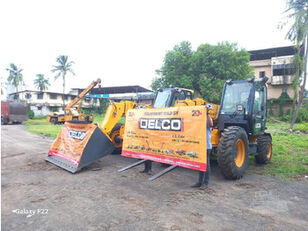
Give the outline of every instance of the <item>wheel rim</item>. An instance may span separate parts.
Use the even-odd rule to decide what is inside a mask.
[[[122,147],[122,142],[116,142],[116,138],[120,136],[120,130],[117,130],[113,132],[111,136],[112,143],[114,144],[115,148],[119,148]]]
[[[235,160],[235,163],[237,167],[242,167],[243,164],[245,159],[245,144],[243,140],[242,139],[238,139],[236,143],[237,155],[234,160]]]
[[[267,156],[266,154],[267,159],[270,159],[272,152],[272,148],[271,143],[268,143],[267,145],[268,151]]]

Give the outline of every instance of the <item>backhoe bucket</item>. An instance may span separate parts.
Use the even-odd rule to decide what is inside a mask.
[[[78,123],[70,122],[66,122],[62,127],[56,139],[52,145],[48,153],[46,160],[70,172],[74,173],[80,170],[84,167],[97,160],[109,154],[111,154],[114,149],[114,146],[110,139],[94,124],[90,124],[77,122]]]

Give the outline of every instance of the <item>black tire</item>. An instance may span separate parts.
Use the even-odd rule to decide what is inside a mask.
[[[58,118],[54,117],[53,116],[50,120],[51,123],[55,125],[58,124]]]
[[[270,136],[268,135],[261,135],[263,136],[259,136],[257,140],[257,154],[255,157],[256,162],[259,164],[264,164],[268,163],[271,159],[272,155],[272,140]]]
[[[122,150],[122,146],[123,140],[121,139],[119,139],[119,134],[121,126],[123,126],[122,124],[118,123],[114,126],[114,127],[110,133],[110,136],[114,145],[115,145],[115,148],[113,152],[111,153],[114,154],[121,154]]]
[[[242,177],[247,167],[248,161],[248,138],[246,132],[243,128],[235,126],[232,126],[225,128],[221,135],[221,136],[217,151],[218,156],[217,158],[218,164],[220,168],[221,173],[225,176],[225,178],[234,180]]]

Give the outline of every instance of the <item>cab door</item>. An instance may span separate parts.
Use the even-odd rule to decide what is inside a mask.
[[[256,85],[255,87],[255,91],[253,107],[253,132],[254,134],[252,135],[259,135],[263,134],[264,130],[265,130],[266,116],[267,115],[266,108],[267,91],[265,86]]]

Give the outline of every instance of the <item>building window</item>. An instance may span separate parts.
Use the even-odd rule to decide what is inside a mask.
[[[259,78],[261,78],[265,77],[265,71],[260,71],[259,74]]]
[[[43,95],[44,93],[42,91],[41,93],[37,93],[37,99],[43,99]]]
[[[68,96],[67,95],[63,95],[65,96],[62,96],[64,100],[68,100]]]
[[[97,102],[97,98],[93,98],[93,103],[96,104]]]
[[[19,95],[18,94],[14,94],[14,98],[13,96],[14,99],[19,99]]]
[[[276,76],[287,75],[291,75],[295,74],[295,67],[294,69],[293,64],[285,64],[281,65],[274,65],[272,66],[273,70],[273,75]]]
[[[25,98],[27,99],[31,99],[32,95],[30,93],[26,93]]]
[[[57,99],[57,94],[53,93],[50,93],[50,99]]]
[[[287,93],[287,88],[282,88],[282,93]]]
[[[75,96],[71,96],[71,100],[74,100],[75,98]]]

